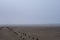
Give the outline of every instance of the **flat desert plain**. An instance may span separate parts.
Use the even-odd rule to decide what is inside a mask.
[[[1,27],[0,28],[0,40],[60,40],[60,27],[18,27],[16,26],[14,27],[10,26],[12,27],[8,26],[4,26],[6,27],[3,26]]]

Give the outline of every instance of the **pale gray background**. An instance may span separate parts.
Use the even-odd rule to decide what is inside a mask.
[[[60,24],[60,0],[0,0],[0,24]]]

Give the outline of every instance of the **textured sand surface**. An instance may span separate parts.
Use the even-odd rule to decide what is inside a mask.
[[[0,40],[60,40],[60,27],[0,27]]]

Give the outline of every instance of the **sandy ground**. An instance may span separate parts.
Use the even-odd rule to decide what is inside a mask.
[[[0,40],[60,40],[60,27],[0,27]]]

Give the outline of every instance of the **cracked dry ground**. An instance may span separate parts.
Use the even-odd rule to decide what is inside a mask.
[[[31,28],[30,26],[30,28],[24,27],[0,27],[0,40],[60,40],[60,27],[56,27],[46,28],[40,28],[42,27],[38,28],[33,28],[35,27]]]

